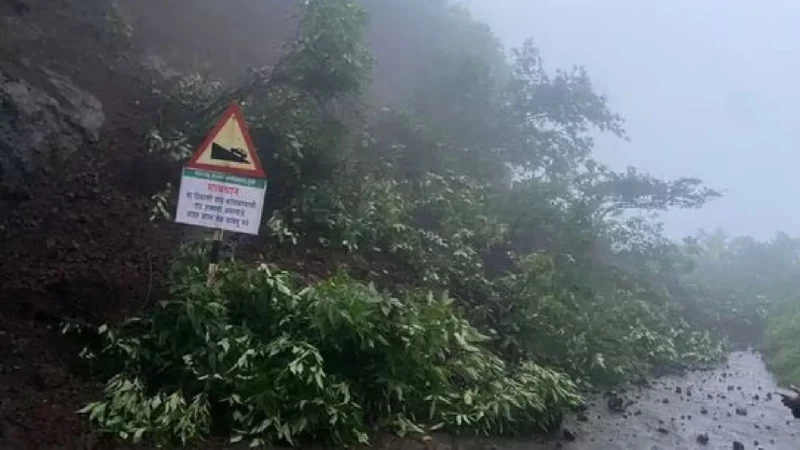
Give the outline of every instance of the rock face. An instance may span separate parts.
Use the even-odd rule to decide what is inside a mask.
[[[88,142],[96,142],[105,119],[101,103],[92,95],[78,88],[67,78],[53,72],[42,71],[41,86],[35,87],[25,80],[15,77],[4,71],[0,71],[0,193],[13,194],[24,191],[26,173],[41,170],[47,172],[68,158]]]

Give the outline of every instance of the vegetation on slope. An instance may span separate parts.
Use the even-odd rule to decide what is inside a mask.
[[[695,179],[659,180],[631,168],[617,173],[592,157],[593,132],[608,132],[625,139],[624,121],[594,89],[585,69],[548,73],[533,40],[503,59],[491,37],[446,2],[426,2],[425,14],[446,17],[446,32],[469,34],[470,39],[453,39],[435,51],[449,62],[413,87],[417,94],[386,109],[361,105],[373,61],[360,37],[369,16],[349,0],[304,1],[301,32],[277,65],[255,71],[246,85],[226,86],[196,77],[186,78],[171,95],[165,121],[148,136],[153,157],[181,161],[223,107],[235,99],[244,102],[250,128],[271,176],[263,231],[270,239],[269,255],[308,254],[323,249],[371,261],[370,283],[340,274],[315,284],[269,265],[246,262],[224,264],[221,281],[211,289],[204,286],[202,252],[192,249],[175,260],[170,293],[157,307],[121,324],[80,331],[94,338],[83,354],[109,379],[105,397],[82,410],[102,429],[122,437],[171,445],[215,433],[254,443],[363,442],[376,427],[419,434],[437,429],[496,434],[551,429],[559,424],[563,409],[578,404],[578,386],[618,382],[662,368],[707,364],[722,359],[729,334],[755,340],[767,324],[777,367],[795,367],[796,353],[780,354],[795,322],[787,318],[765,323],[767,300],[781,298],[791,284],[775,287],[776,270],[792,271],[794,259],[763,265],[785,243],[717,242],[705,235],[679,244],[664,237],[655,213],[671,208],[697,208],[720,194]],[[169,215],[175,195],[168,191],[155,198],[154,217]],[[758,273],[759,285],[744,283]],[[752,255],[768,254],[749,266]],[[484,36],[482,47],[468,44]]]
[[[458,314],[451,298],[426,293],[407,293],[397,298],[341,275],[303,289],[291,275],[262,263],[258,268],[240,264],[227,265],[216,288],[204,288],[205,274],[198,266],[204,260],[187,258],[175,264],[170,298],[145,317],[132,319],[114,328],[99,329],[102,343],[98,354],[86,353],[87,359],[99,358],[111,376],[104,401],[91,404],[83,410],[104,429],[124,437],[147,438],[163,444],[175,444],[220,429],[230,430],[232,443],[246,438],[255,445],[278,441],[296,444],[319,442],[342,444],[367,441],[370,424],[402,433],[421,432],[428,428],[468,429],[488,433],[505,433],[533,427],[539,430],[557,425],[560,415],[558,407],[578,403],[574,384],[560,373],[530,362],[511,366],[486,347],[488,339]]]
[[[712,233],[701,232],[697,237],[686,239],[685,249],[692,261],[693,271],[681,276],[682,296],[695,299],[690,303],[686,301],[686,313],[694,318],[697,325],[715,329],[717,334],[727,334],[735,344],[752,346],[762,349],[768,366],[783,385],[796,384],[800,381],[800,346],[796,337],[800,327],[800,303],[797,296],[800,291],[800,240],[779,232],[769,241],[758,241],[750,237],[731,237],[720,231]]]

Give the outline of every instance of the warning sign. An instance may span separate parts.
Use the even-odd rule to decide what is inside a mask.
[[[266,179],[246,178],[232,175],[185,168],[182,174],[176,220],[180,223],[254,235],[258,235],[267,183]]]
[[[243,118],[242,110],[235,102],[228,109],[184,169],[182,174],[176,218],[176,222],[186,224],[255,235],[259,232],[267,181]]]
[[[226,111],[186,166],[190,168],[241,176],[263,178],[265,174],[260,162],[248,130],[240,107],[234,103]]]

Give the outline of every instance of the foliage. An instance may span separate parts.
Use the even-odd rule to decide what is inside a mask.
[[[774,372],[779,382],[786,386],[797,383],[800,378],[800,346],[797,342],[797,337],[800,330],[800,303],[795,294],[785,303],[775,308],[770,315],[763,344],[763,348],[769,368]]]
[[[164,189],[151,196],[152,205],[151,209],[150,222],[163,219],[164,220],[171,220],[172,215],[168,209],[169,207],[169,199],[172,194],[172,187],[169,182]]]
[[[459,86],[449,85],[444,81],[461,69],[465,62],[473,62],[488,66],[491,78],[503,79],[507,72],[505,53],[499,41],[488,25],[472,18],[467,4],[447,0],[360,0],[370,14],[372,34],[372,48],[380,58],[376,67],[375,86],[382,99],[408,107],[416,103],[417,107],[413,108],[416,113],[425,113],[426,122],[437,119],[448,121],[454,124],[465,114],[481,115],[480,111],[459,108],[454,102],[468,98],[472,94],[483,96],[485,92],[476,90],[469,93],[457,91]],[[447,111],[451,114],[434,115],[437,107],[440,112]]]
[[[690,273],[683,276],[683,285],[697,296],[692,317],[705,317],[707,327],[720,326],[726,328],[734,341],[754,343],[758,342],[765,327],[769,310],[779,306],[793,298],[800,286],[800,275],[797,264],[797,256],[800,252],[800,243],[784,235],[778,235],[772,241],[758,242],[750,238],[729,238],[720,232],[712,233],[702,233],[697,237],[690,240],[686,247],[694,259],[695,269]]]
[[[349,0],[304,0],[303,5],[304,9],[300,24],[298,38],[290,45],[290,50],[279,63],[273,76],[285,83],[308,93],[320,102],[324,102],[344,93],[359,93],[367,83],[372,61],[371,55],[362,40],[361,33],[367,22],[366,11]]]
[[[562,374],[529,362],[513,368],[485,348],[486,338],[462,318],[447,295],[408,295],[400,300],[341,275],[302,290],[291,275],[263,264],[256,269],[241,265],[224,266],[218,286],[205,288],[203,272],[194,264],[178,263],[173,270],[171,297],[145,316],[130,319],[117,327],[101,326],[97,331],[103,343],[98,350],[83,353],[113,375],[107,385],[105,398],[82,409],[100,428],[122,437],[170,445],[202,437],[213,429],[230,434],[232,443],[246,438],[254,445],[282,442],[293,444],[315,441],[343,444],[367,441],[367,417],[402,434],[442,428],[490,433],[508,433],[557,425],[561,407],[578,403],[572,382]]]
[[[758,241],[750,237],[730,237],[721,231],[703,232],[684,243],[685,252],[694,267],[681,276],[681,285],[685,291],[678,294],[694,299],[690,303],[683,299],[686,316],[697,326],[727,334],[734,343],[758,346],[764,351],[766,362],[782,383],[796,383],[800,374],[800,349],[795,338],[800,321],[797,294],[800,289],[800,241],[780,232],[768,241]]]
[[[706,333],[694,329],[687,324],[670,320],[670,310],[667,304],[659,304],[651,300],[652,294],[642,289],[632,290],[611,287],[588,289],[566,282],[563,274],[576,270],[574,261],[557,261],[550,255],[539,253],[521,258],[518,263],[519,271],[498,281],[498,295],[490,306],[495,310],[486,316],[496,321],[491,325],[498,330],[500,346],[511,359],[540,361],[561,368],[580,380],[588,382],[617,382],[634,376],[647,374],[653,368],[680,364],[710,362],[725,355],[721,346]]]

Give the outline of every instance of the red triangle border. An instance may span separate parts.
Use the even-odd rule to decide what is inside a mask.
[[[185,167],[195,169],[246,177],[266,178],[266,173],[262,166],[254,145],[241,108],[237,102],[233,102],[225,111],[214,127],[203,142],[195,152]],[[243,169],[227,167],[214,166],[197,162],[201,156],[204,149],[208,148],[231,117],[235,118],[239,125],[246,144],[248,153],[252,159],[255,169]]]

